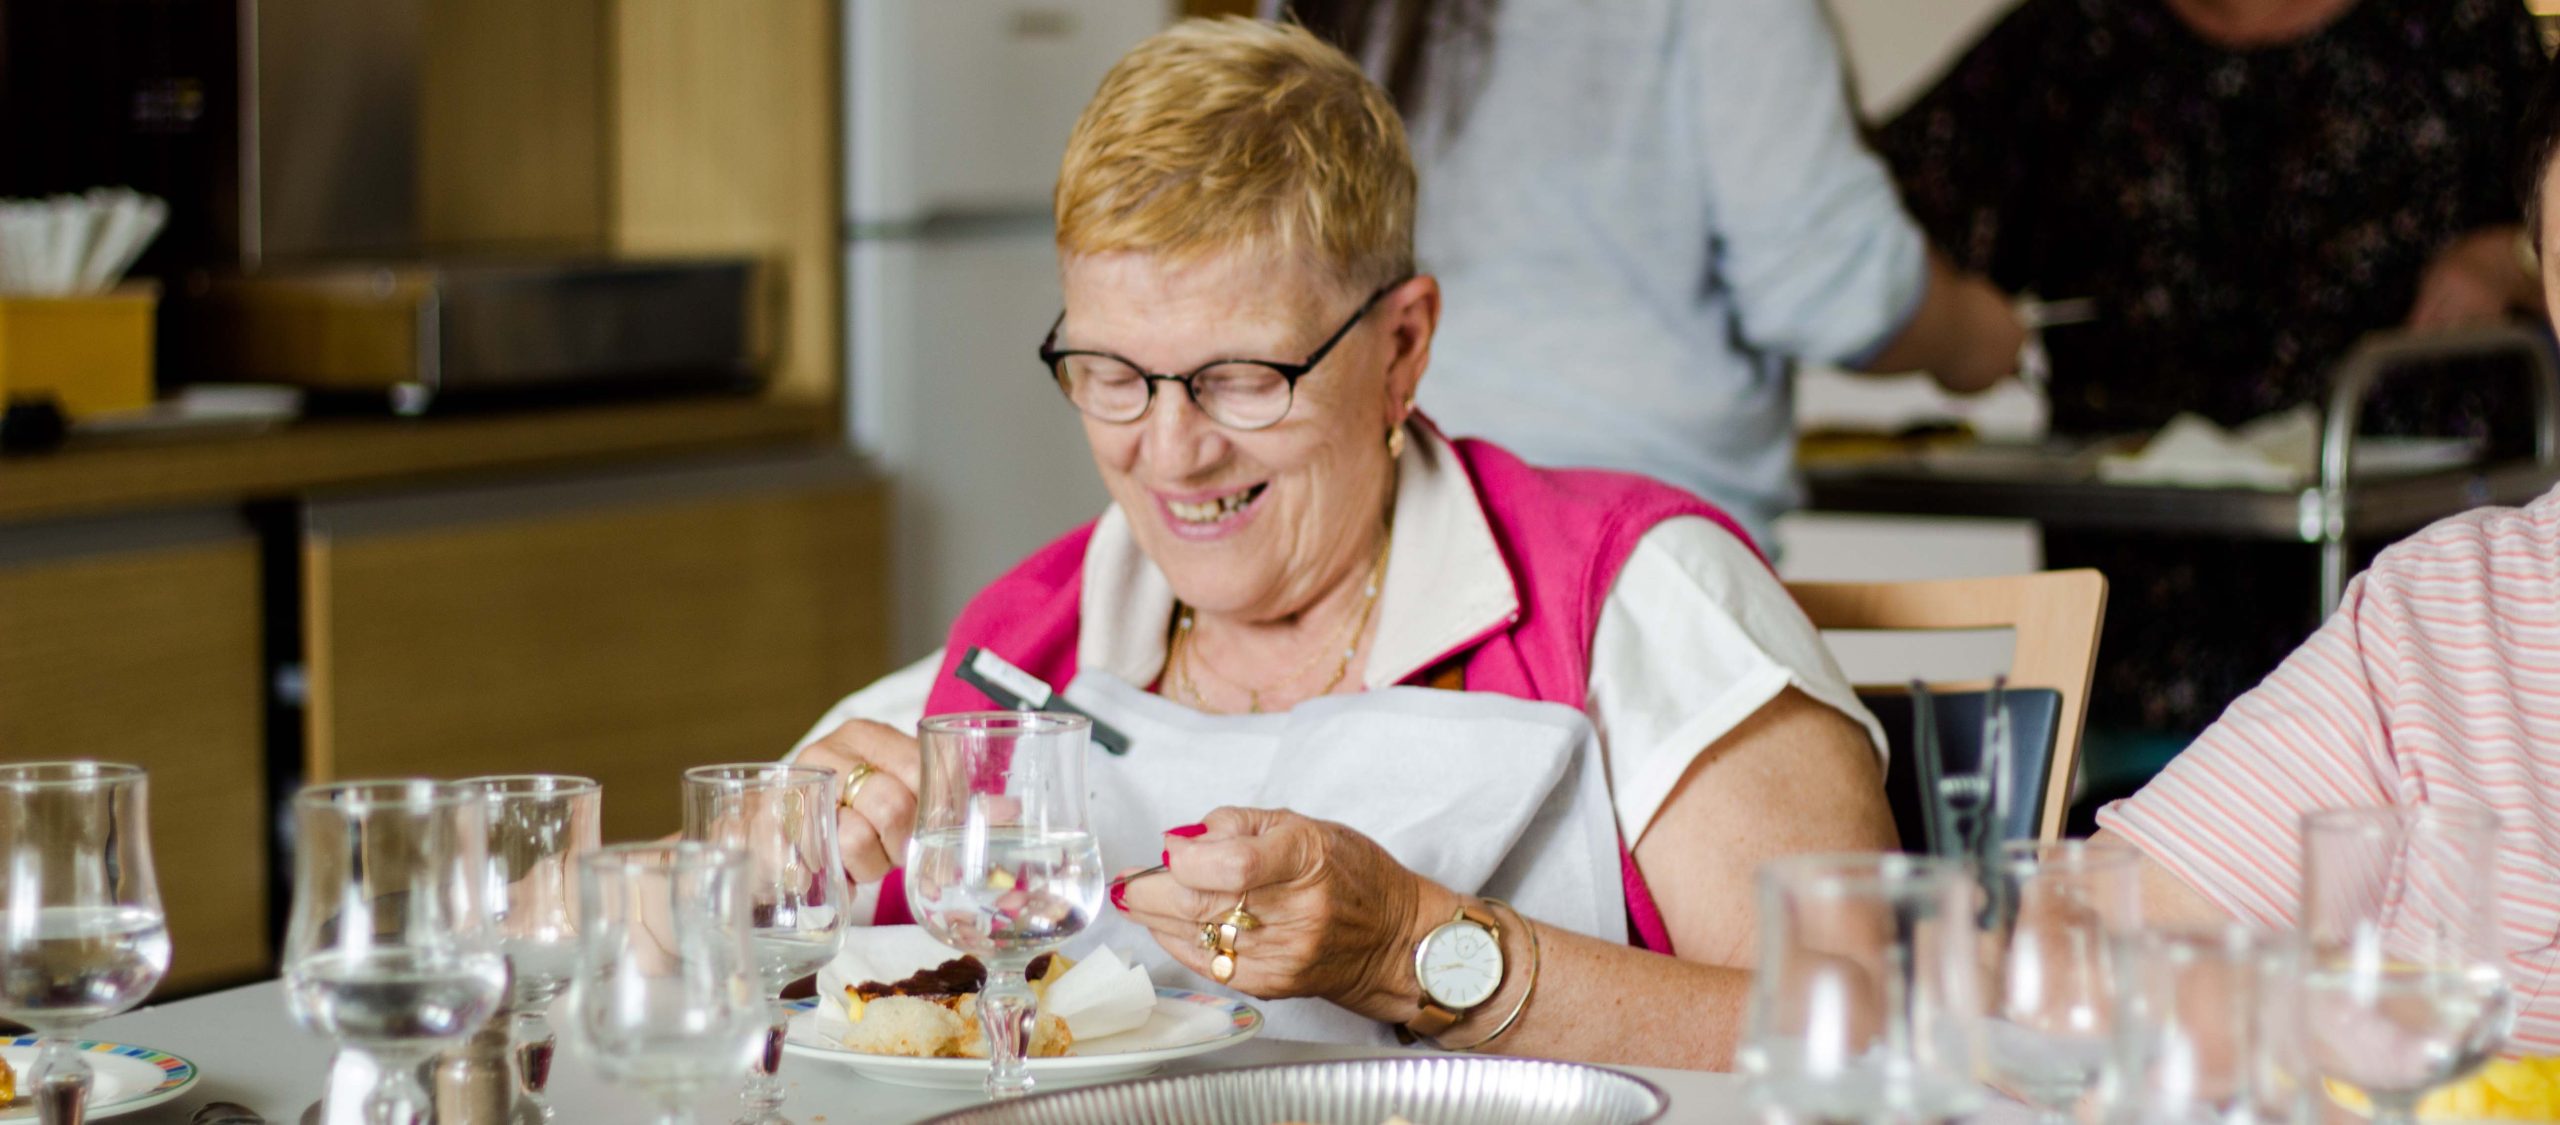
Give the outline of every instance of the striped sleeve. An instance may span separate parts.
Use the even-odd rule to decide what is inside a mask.
[[[2263,927],[2288,928],[2297,921],[2301,817],[2312,810],[2397,804],[2400,782],[2388,736],[2387,707],[2394,696],[2397,632],[2388,609],[2362,577],[2350,586],[2341,608],[2267,679],[2240,699],[2144,790],[2101,811],[2099,820],[2230,914]]]

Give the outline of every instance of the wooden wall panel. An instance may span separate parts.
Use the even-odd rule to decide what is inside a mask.
[[[678,828],[678,772],[690,764],[776,758],[837,698],[887,669],[885,488],[832,458],[772,470],[784,479],[760,482],[753,467],[729,484],[670,474],[313,505],[307,542],[308,652],[315,706],[309,717],[313,777],[442,776],[535,771],[581,773],[605,782],[607,838],[646,838]]]
[[[89,758],[137,763],[149,771],[154,860],[173,934],[173,967],[159,994],[163,997],[254,978],[270,971],[258,561],[255,542],[232,520],[230,531],[189,542],[92,545],[47,555],[41,541],[64,534],[41,525],[0,526],[0,761]]]
[[[599,251],[606,240],[610,63],[609,0],[428,0],[423,13],[420,63],[418,192],[422,239],[436,250]]]
[[[795,400],[836,402],[841,380],[841,102],[838,59],[842,45],[834,2],[820,0],[616,0],[613,19],[613,117],[610,227],[616,250],[625,255],[751,253],[780,266],[785,315],[771,394]]]

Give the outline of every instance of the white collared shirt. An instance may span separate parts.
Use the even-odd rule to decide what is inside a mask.
[[[1639,539],[1605,600],[1593,641],[1586,712],[1600,733],[1619,828],[1632,847],[1697,756],[1790,686],[1858,721],[1881,756],[1886,745],[1880,725],[1862,706],[1814,628],[1750,546],[1707,518],[1680,516],[1657,525]],[[1512,577],[1453,446],[1426,426],[1417,426],[1401,460],[1389,558],[1362,688],[1390,687],[1430,667],[1460,645],[1510,621],[1518,609]],[[1117,505],[1102,515],[1089,542],[1082,578],[1077,664],[1143,687],[1160,679],[1175,596],[1164,576],[1139,549]],[[911,732],[921,717],[943,654],[938,651],[842,700],[804,737],[803,746],[853,718],[871,719]]]

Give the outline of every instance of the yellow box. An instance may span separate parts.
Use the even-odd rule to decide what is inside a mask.
[[[157,283],[129,282],[105,294],[86,297],[34,297],[0,296],[0,404],[28,398],[52,398],[72,420],[150,406],[154,396],[154,336]]]

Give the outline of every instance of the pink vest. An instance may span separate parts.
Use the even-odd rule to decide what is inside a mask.
[[[1642,536],[1664,520],[1682,516],[1707,517],[1749,545],[1749,536],[1724,512],[1696,497],[1645,477],[1593,470],[1552,470],[1529,466],[1505,450],[1480,440],[1462,438],[1454,443],[1514,581],[1518,611],[1512,619],[1452,648],[1404,682],[1419,685],[1434,669],[1462,660],[1465,688],[1585,709],[1591,646],[1603,604],[1620,569]],[[1076,675],[1082,568],[1093,525],[1088,524],[1040,550],[980,593],[958,617],[949,636],[944,665],[929,697],[926,714],[989,709],[993,702],[951,674],[968,647],[983,646],[1062,690]],[[1642,948],[1670,954],[1671,942],[1658,908],[1622,841],[1622,863],[1631,932]],[[907,920],[902,888],[894,875],[881,891],[878,922],[893,925]]]

